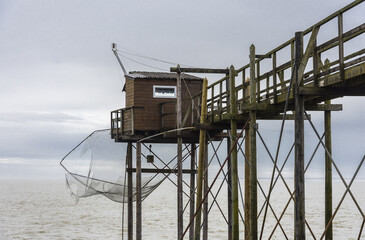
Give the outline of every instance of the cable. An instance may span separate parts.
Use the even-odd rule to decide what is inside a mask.
[[[131,61],[145,66],[159,70],[166,71],[164,72],[169,72],[168,70],[157,67],[156,67],[146,64],[143,63],[130,58],[125,56],[126,55],[123,55],[119,53],[117,53],[118,55],[127,59]]]
[[[141,53],[124,48],[121,48],[125,50],[117,50],[120,52],[138,57],[144,58],[160,62],[168,64],[177,65],[179,64],[179,63],[169,61],[160,59],[153,57],[147,56]],[[181,64],[181,62],[180,65],[194,68],[195,67],[187,64]]]

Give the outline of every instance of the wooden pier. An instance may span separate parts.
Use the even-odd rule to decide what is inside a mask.
[[[227,239],[241,239],[239,228],[245,228],[245,239],[262,239],[275,175],[280,174],[277,164],[284,122],[292,119],[295,123],[295,162],[294,173],[295,190],[291,192],[294,208],[295,239],[306,239],[305,196],[304,133],[304,121],[309,121],[314,129],[309,111],[320,111],[324,113],[325,141],[317,135],[326,152],[325,182],[326,186],[325,199],[325,228],[321,238],[332,239],[332,222],[337,210],[332,207],[332,166],[338,171],[331,155],[331,111],[342,111],[342,104],[331,104],[331,100],[347,96],[365,96],[365,41],[362,45],[354,46],[357,50],[350,53],[345,52],[344,44],[352,44],[352,40],[364,36],[365,30],[365,23],[343,32],[344,14],[364,1],[355,1],[302,32],[296,32],[295,36],[271,51],[264,54],[257,54],[253,44],[250,48],[249,64],[237,69],[233,67],[218,69],[194,68],[171,68],[172,78],[176,79],[177,93],[176,99],[159,103],[157,124],[151,129],[145,128],[136,129],[135,126],[143,124],[137,116],[141,106],[133,105],[111,112],[111,122],[112,138],[120,142],[128,142],[128,194],[132,193],[133,172],[135,172],[137,192],[136,239],[142,239],[141,213],[142,215],[141,192],[141,176],[143,172],[176,173],[178,190],[177,217],[178,226],[176,239],[208,239],[207,200],[215,180],[209,186],[207,179],[207,142],[226,138],[228,142],[227,156],[218,175],[227,165],[228,209]],[[257,196],[258,192],[257,173],[257,120],[282,120],[282,127],[276,154],[273,158],[274,167],[266,200],[263,223],[258,224],[258,205]],[[165,143],[174,143],[178,144],[177,159],[177,170],[158,169],[141,169],[141,144],[146,142]],[[240,225],[238,204],[239,200],[238,167],[239,162],[245,162],[245,194],[244,225]],[[182,188],[182,174],[190,174],[190,223],[183,223]],[[190,74],[224,74],[223,78],[207,86],[207,81],[202,79],[199,91],[189,91],[188,85],[199,79]],[[323,26],[330,22],[336,21],[338,26],[337,36],[318,44],[318,36]],[[182,169],[181,147],[183,143],[191,144],[191,169]],[[133,197],[129,195],[128,206],[128,239],[133,239]],[[237,160],[237,142],[245,136],[245,159]],[[132,159],[132,143],[136,143],[136,164],[134,169]],[[199,158],[195,160],[195,148],[199,142]],[[167,103],[174,113],[166,114]],[[349,185],[338,172],[348,191]],[[169,116],[168,121],[163,124],[163,119]],[[200,226],[203,226],[202,237]],[[203,223],[201,221],[203,208]],[[194,169],[197,162],[198,168]]]

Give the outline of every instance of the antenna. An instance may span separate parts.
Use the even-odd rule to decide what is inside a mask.
[[[114,53],[114,54],[116,57],[124,73],[125,76],[127,73],[121,61],[117,52],[118,50],[117,51],[117,47],[116,43],[112,43],[112,50]]]

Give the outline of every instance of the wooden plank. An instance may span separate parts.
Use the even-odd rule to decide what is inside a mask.
[[[300,87],[299,89],[299,93],[300,95],[319,96],[330,96],[334,97],[347,96],[365,96],[365,87],[341,87],[337,88],[325,87]]]
[[[308,43],[306,49],[305,53],[302,57],[300,63],[300,64],[298,67],[298,80],[299,78],[301,82],[302,81],[305,69],[310,56],[312,56],[316,44],[316,40],[319,30],[319,26],[314,26]]]

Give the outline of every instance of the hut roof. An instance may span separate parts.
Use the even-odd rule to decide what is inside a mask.
[[[138,71],[134,71],[132,72],[128,72],[130,73],[125,76],[134,79],[147,79],[145,78],[152,79],[177,79],[177,73],[159,72],[146,72]],[[199,77],[183,73],[181,73],[181,77],[186,80],[198,80],[202,81],[203,79]]]

